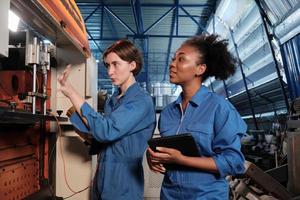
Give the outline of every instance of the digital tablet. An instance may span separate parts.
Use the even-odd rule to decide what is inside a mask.
[[[196,143],[192,135],[188,133],[184,133],[186,134],[182,134],[169,136],[154,138],[153,138],[148,141],[149,146],[153,151],[157,151],[156,148],[157,147],[162,147],[173,148],[179,150],[182,154],[186,156],[197,157],[201,156],[201,152],[200,152]]]

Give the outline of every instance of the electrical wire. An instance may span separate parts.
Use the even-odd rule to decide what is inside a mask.
[[[87,187],[75,193],[63,198],[63,199],[67,199],[72,197],[88,189],[90,186]]]
[[[58,136],[56,138],[55,144],[50,153],[49,158],[49,160],[52,156],[56,145],[57,138],[59,138],[60,153],[62,158],[63,163],[63,167],[64,179],[66,184],[68,188],[73,194],[64,198],[65,199],[69,198],[86,190],[91,187],[91,184],[83,189],[78,191],[75,191],[70,185],[68,181],[66,169],[66,165],[63,152],[62,149],[62,143],[61,139],[62,135],[62,132],[58,118],[53,114],[51,112],[51,114],[55,119],[57,124],[58,130]],[[51,193],[53,194],[53,190]],[[50,160],[49,161],[48,165],[50,162]],[[93,182],[92,180],[91,183]],[[51,189],[52,191],[52,188]]]
[[[49,171],[50,167],[52,156],[55,154],[53,154],[56,147],[57,139],[57,134],[55,137],[55,141],[53,146],[50,152],[48,159],[48,169]],[[53,198],[55,195],[55,194],[53,190],[53,189],[50,184],[48,184],[48,188]]]
[[[59,134],[58,136],[56,135],[55,143],[50,153],[49,161],[48,166],[50,163],[51,158],[53,155],[54,151],[56,147],[57,139],[59,137],[61,137],[62,133],[61,135],[61,130],[59,121],[57,117],[52,113],[49,113],[55,118],[58,129]],[[86,190],[90,187],[93,182],[93,180],[92,178],[91,184],[85,188],[76,192],[73,194],[62,199],[67,199]],[[57,32],[55,35],[55,46],[57,46]],[[55,195],[51,187],[48,188],[52,191],[49,192],[51,192],[53,196],[52,197],[56,196]],[[59,56],[58,55],[56,50],[55,53],[55,57]],[[66,176],[66,174],[64,174],[65,178]],[[65,179],[65,181],[67,181],[66,177]],[[61,145],[61,140],[59,140],[60,142]],[[62,151],[61,154],[62,155],[63,155]],[[64,170],[65,172],[65,168],[64,166]],[[49,166],[48,169],[50,169]]]

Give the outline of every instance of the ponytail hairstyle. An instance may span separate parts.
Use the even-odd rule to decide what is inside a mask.
[[[236,60],[231,53],[227,49],[228,44],[227,40],[218,40],[219,36],[213,34],[211,35],[203,35],[195,36],[185,41],[181,46],[190,46],[196,49],[199,53],[199,59],[197,64],[206,64],[207,67],[206,70],[202,76],[202,82],[206,80],[209,77],[214,77],[220,80],[224,80],[235,73],[236,69]]]

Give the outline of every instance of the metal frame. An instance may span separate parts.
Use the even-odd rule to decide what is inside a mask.
[[[270,46],[272,56],[274,60],[276,71],[280,84],[281,89],[284,96],[285,106],[286,104],[286,109],[289,110],[289,104],[286,92],[285,92],[283,80],[282,75],[281,75],[277,60],[276,59],[275,52],[273,47],[271,43],[271,39],[273,36],[273,34],[270,34],[268,31],[266,22],[267,23],[269,23],[269,26],[272,27],[271,23],[267,16],[267,15],[264,10],[263,10],[261,5],[259,1],[257,0],[255,0],[257,7],[258,7],[261,19],[262,20],[264,29],[267,36],[268,42],[269,48]]]
[[[167,69],[169,65],[169,61],[172,48],[173,40],[175,38],[188,38],[194,35],[181,35],[179,31],[179,21],[180,17],[187,17],[195,23],[198,27],[198,32],[206,32],[204,26],[200,22],[201,16],[191,15],[186,8],[193,8],[197,7],[201,8],[205,7],[215,9],[216,3],[209,4],[211,3],[197,4],[199,3],[191,4],[180,3],[179,0],[174,0],[174,3],[154,3],[156,4],[143,3],[139,0],[130,0],[129,3],[122,3],[109,5],[105,4],[103,0],[99,0],[98,2],[92,1],[85,1],[77,2],[78,6],[83,8],[87,6],[92,7],[94,6],[94,9],[85,17],[84,21],[86,22],[96,13],[101,9],[100,32],[100,37],[98,38],[93,37],[92,33],[87,28],[87,32],[89,36],[89,40],[94,43],[97,49],[91,49],[96,52],[104,53],[100,45],[101,41],[114,41],[120,39],[119,35],[118,37],[113,23],[107,23],[111,25],[110,29],[115,32],[114,37],[110,37],[103,36],[103,23],[105,19],[111,21],[110,17],[115,19],[124,27],[128,30],[129,34],[126,35],[127,38],[132,38],[135,42],[135,39],[142,39],[142,47],[144,54],[144,61],[147,86],[149,81],[148,67],[149,38],[169,38],[166,61],[166,66],[164,71],[163,80],[167,80]],[[165,13],[160,16],[157,20],[148,27],[144,27],[144,22],[142,14],[142,7],[152,7],[169,8]],[[136,30],[131,27],[116,14],[111,8],[116,7],[123,7],[121,6],[131,8],[134,18]],[[151,30],[167,17],[173,11],[171,29],[169,34],[148,34]],[[185,14],[183,15],[179,15],[180,8]],[[105,11],[109,15],[104,16]]]
[[[167,52],[166,63],[164,72],[163,81],[166,81],[167,71],[169,70],[167,70],[169,65],[169,61],[171,50],[173,38],[174,29],[175,25],[176,24],[178,28],[178,0],[175,0],[175,11],[173,13],[172,22],[171,26],[169,39]],[[177,21],[177,25],[176,23]]]
[[[182,6],[180,6],[181,10],[189,16],[192,21],[194,21],[203,32],[208,33],[205,29],[205,27],[203,27],[203,25],[196,21],[193,16],[191,16],[187,10]]]
[[[258,126],[253,107],[252,99],[249,91],[245,74],[244,74],[242,62],[241,62],[239,54],[237,47],[237,45],[235,41],[235,39],[233,35],[233,30],[221,19],[217,16],[216,18],[229,30],[230,36],[232,40],[235,52],[237,58],[238,64],[239,67],[241,72],[242,78],[246,92],[250,106],[250,108],[252,116],[255,126],[255,127],[258,131]],[[223,83],[225,88],[226,94],[227,96],[228,94],[227,87],[225,87],[226,85],[224,81]],[[229,100],[229,95],[228,98]]]
[[[110,8],[105,5],[104,4],[104,9],[109,13],[119,22],[130,32],[133,34],[136,34],[136,32],[129,26],[119,17],[118,16],[118,15],[113,12]]]
[[[147,34],[152,28],[158,24],[172,11],[177,7],[175,5],[171,8],[157,20],[151,25],[143,32],[143,35]]]
[[[234,38],[232,29],[231,28],[227,26],[227,27],[229,30],[231,38],[232,39],[235,51],[238,61],[239,68],[240,68],[243,80],[244,85],[247,95],[250,106],[251,111],[253,119],[255,126],[255,127],[258,131],[258,126],[257,121],[256,119],[254,110],[251,96],[249,92],[248,86],[247,84],[246,77],[243,70],[242,62],[241,62],[239,54],[237,49],[237,45]]]

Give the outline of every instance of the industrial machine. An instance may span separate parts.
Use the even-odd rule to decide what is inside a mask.
[[[97,82],[96,63],[91,54],[83,20],[79,11],[74,1],[54,0],[5,0],[0,2],[0,9],[1,15],[0,24],[1,28],[0,37],[0,200],[21,199],[42,199],[47,196],[55,198],[59,196],[65,197],[76,193],[77,187],[82,188],[81,184],[73,186],[74,190],[66,190],[68,183],[65,161],[72,162],[70,156],[75,155],[72,151],[73,146],[63,145],[72,140],[78,140],[66,116],[66,111],[71,105],[65,97],[58,92],[57,74],[63,71],[67,64],[72,64],[72,72],[70,76],[71,81],[76,80],[79,93],[86,98],[89,103],[96,108],[97,98]],[[87,180],[79,183],[89,187],[91,176],[91,158],[85,158],[89,162],[76,159],[74,165],[80,167],[86,166]],[[14,22],[19,27],[12,31],[10,26]],[[88,196],[88,189],[83,195],[82,200]],[[77,174],[76,168],[68,171]]]
[[[252,162],[247,161],[245,164],[246,170],[245,174],[237,177],[227,177],[230,184],[231,193],[231,199],[248,199],[252,200],[265,199],[271,200],[276,199],[299,199],[300,189],[299,185],[300,179],[299,171],[300,165],[300,158],[297,156],[300,152],[300,132],[299,134],[300,126],[300,99],[298,98],[291,102],[288,116],[287,116],[285,133],[281,141],[281,145],[277,144],[280,148],[276,149],[274,152],[270,152],[270,148],[263,152],[263,148],[260,149],[260,159],[256,156],[249,156],[250,151],[244,151],[246,158],[252,158]],[[262,159],[262,155],[268,153],[279,158],[276,153],[281,153],[282,162],[274,162],[274,166],[269,164],[269,170],[262,170],[267,165],[262,165],[261,168],[253,163],[263,164],[259,160]],[[253,131],[257,134],[261,133],[264,134],[264,131]],[[257,148],[257,144],[251,148],[253,149]]]

